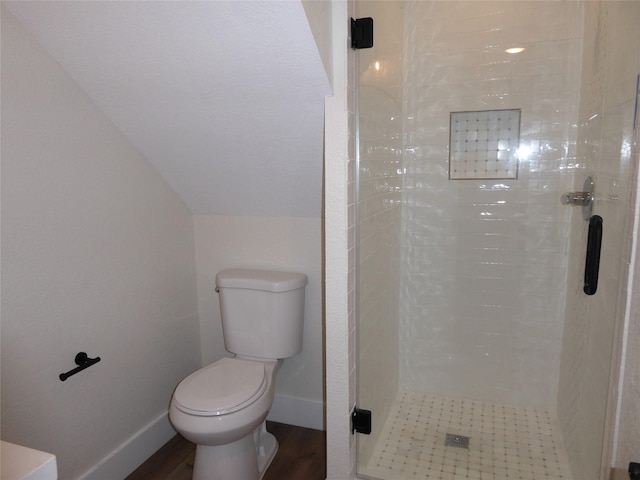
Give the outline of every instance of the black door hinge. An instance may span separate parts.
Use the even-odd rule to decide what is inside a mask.
[[[353,411],[351,416],[352,424],[352,435],[356,432],[369,435],[371,432],[371,419],[372,415],[371,411],[367,410],[360,409],[356,407]]]
[[[351,49],[357,49],[369,48],[373,47],[373,18],[369,17],[365,18],[355,19],[351,18]]]

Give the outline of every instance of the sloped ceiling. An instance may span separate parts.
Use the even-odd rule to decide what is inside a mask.
[[[324,96],[330,94],[330,87],[303,8],[299,1],[21,1],[4,3],[111,120],[150,161],[195,214],[279,216],[320,216],[321,206]]]

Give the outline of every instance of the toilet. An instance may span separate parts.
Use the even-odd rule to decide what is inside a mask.
[[[268,270],[234,268],[221,271],[216,275],[216,290],[219,294],[223,333],[226,349],[235,356],[223,358],[189,375],[177,385],[170,403],[169,418],[175,430],[188,440],[196,444],[196,451],[193,474],[193,480],[260,480],[279,448],[275,437],[266,431],[265,420],[273,402],[275,377],[283,359],[296,355],[302,348],[305,289],[307,278],[306,274]]]

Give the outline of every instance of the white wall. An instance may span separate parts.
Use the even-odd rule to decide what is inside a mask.
[[[187,208],[146,160],[123,137],[60,67],[2,6],[2,438],[57,455],[60,479],[76,478],[112,454],[119,459],[114,463],[107,461],[104,471],[95,471],[92,478],[122,478],[173,435],[166,419],[167,406],[177,381],[200,364],[192,218]],[[57,375],[74,367],[74,357],[80,350],[102,358],[101,362],[61,383]],[[137,449],[132,455],[118,456],[126,441]]]
[[[323,362],[322,267],[321,218],[284,217],[219,216],[195,215],[194,226],[202,360],[204,366],[230,354],[224,348],[221,325],[218,295],[214,291],[216,273],[222,269],[234,267],[275,269],[305,273],[310,280],[306,288],[305,305],[304,344],[301,353],[285,360],[276,378],[276,397],[269,418],[276,421],[319,429],[324,429],[323,406]]]
[[[52,2],[6,2],[9,8],[136,147],[145,155],[195,214],[283,216],[320,216],[322,188],[322,133],[324,96],[330,93],[327,77],[301,1],[251,1]],[[313,27],[320,25],[324,8],[317,7]]]
[[[321,59],[325,70],[328,81],[331,83],[333,79],[332,52],[332,38],[331,13],[332,7],[331,2],[326,1],[308,0],[301,0],[307,18]]]
[[[327,454],[327,480],[338,480],[355,478],[356,440],[350,429],[350,416],[355,403],[356,377],[355,278],[356,261],[355,203],[355,53],[348,49],[349,42],[348,35],[350,18],[355,16],[354,1],[334,1],[332,5],[333,48],[332,53],[334,95],[325,100],[324,231],[325,270],[324,281],[325,296],[326,376]]]

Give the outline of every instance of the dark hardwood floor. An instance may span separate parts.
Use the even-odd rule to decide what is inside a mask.
[[[311,429],[271,422],[267,422],[267,430],[275,436],[279,444],[279,450],[264,476],[262,480],[326,480],[326,457],[325,432]],[[166,444],[136,470],[124,480],[191,480],[195,446],[177,434]]]

